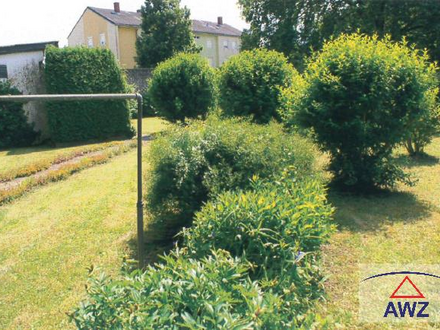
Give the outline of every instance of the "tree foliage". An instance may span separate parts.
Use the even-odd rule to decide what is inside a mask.
[[[440,14],[440,1],[435,0],[308,0],[238,0],[246,21],[250,23],[250,29],[243,34],[243,49],[249,49],[261,46],[283,52],[300,70],[303,66],[305,56],[310,55],[312,49],[319,50],[322,46],[324,41],[332,36],[337,36],[343,33],[351,33],[359,31],[371,35],[376,34],[380,37],[390,34],[393,41],[401,41],[405,36],[409,43],[414,44],[419,48],[427,48],[432,59],[436,61],[440,60],[440,22],[438,18]]]
[[[140,67],[145,67],[150,68],[154,67],[159,63],[171,57],[178,52],[188,52],[197,50],[192,31],[190,16],[190,10],[186,7],[180,8],[180,0],[146,0],[141,10],[142,20],[141,28],[142,32],[136,43],[137,53],[137,62]]]

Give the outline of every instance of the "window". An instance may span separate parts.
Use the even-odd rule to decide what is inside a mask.
[[[235,41],[233,41],[232,44],[232,49],[235,50],[237,49],[237,45]]]
[[[88,37],[88,46],[89,48],[93,48],[93,37]]]
[[[211,40],[207,40],[207,48],[210,49],[211,49],[213,45]]]
[[[106,47],[106,38],[105,33],[101,33],[103,34],[100,34],[100,45],[104,47],[105,45]]]
[[[200,38],[200,36],[194,36],[194,39],[199,40]]]
[[[0,65],[0,81],[4,81],[8,79],[7,66],[5,65]]]
[[[228,49],[228,42],[229,41],[225,40],[224,39],[223,44],[224,49]]]

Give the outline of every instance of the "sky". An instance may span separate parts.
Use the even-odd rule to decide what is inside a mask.
[[[0,46],[27,43],[32,43],[50,41],[59,41],[61,46],[67,45],[67,37],[87,6],[102,8],[113,8],[113,0],[0,0]],[[212,21],[217,21],[217,16],[223,16],[224,23],[228,24],[240,29],[244,29],[248,26],[241,17],[240,12],[235,0],[181,0],[181,4],[187,6],[191,11],[191,18]],[[140,8],[144,1],[140,0],[119,0],[121,8],[121,10],[131,11],[135,11]]]

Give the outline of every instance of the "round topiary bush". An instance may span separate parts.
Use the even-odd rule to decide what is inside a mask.
[[[27,117],[25,114],[22,103],[10,102],[0,102],[0,148],[18,147],[29,146],[34,142],[38,134],[34,131],[32,126],[27,121]],[[14,87],[13,88],[9,82],[0,82],[0,95],[21,95],[20,91]]]
[[[233,116],[252,116],[256,123],[268,123],[272,118],[279,119],[277,111],[280,104],[279,97],[281,88],[289,87],[298,74],[291,64],[289,64],[283,54],[273,51],[258,49],[260,50],[245,51],[237,55],[232,57],[220,68],[219,77],[219,92],[220,94],[219,103],[225,114]]]
[[[148,158],[150,165],[146,180],[146,198],[149,211],[155,216],[150,222],[152,235],[151,239],[161,239],[171,237],[179,231],[181,227],[190,224],[192,217],[210,197],[231,189],[245,189],[251,186],[251,178],[255,175],[265,179],[277,176],[286,167],[294,165],[299,175],[313,175],[316,155],[315,147],[307,140],[296,135],[284,133],[281,124],[274,123],[264,126],[236,119],[221,120],[211,115],[206,121],[194,121],[185,127],[177,126],[153,141],[149,150]]]
[[[159,115],[173,122],[179,121],[183,122],[188,118],[204,117],[208,113],[209,109],[215,105],[215,73],[206,60],[197,54],[189,54],[181,53],[159,64],[154,71],[150,80],[148,92],[152,107],[156,110]]]
[[[322,148],[331,154],[331,168],[336,182],[342,187],[357,191],[370,191],[380,187],[392,187],[397,181],[410,182],[402,170],[393,163],[391,155],[393,148],[412,134],[410,123],[416,122],[423,117],[427,100],[436,86],[435,67],[427,61],[427,57],[401,43],[392,43],[389,38],[381,39],[356,34],[342,36],[325,44],[322,51],[315,54],[309,62],[304,76],[305,80],[297,80],[294,90],[285,90],[283,96],[285,103],[280,113],[289,126],[297,125],[312,130],[317,141]]]

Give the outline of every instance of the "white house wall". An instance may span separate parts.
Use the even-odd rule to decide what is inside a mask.
[[[8,79],[14,87],[18,88],[23,94],[39,94],[44,92],[44,85],[42,79],[42,68],[40,64],[43,60],[44,56],[44,51],[37,51],[33,52],[30,52],[7,54],[0,55],[0,65],[7,65]],[[42,132],[44,137],[47,132],[47,118],[44,105],[36,102],[30,102],[25,104],[24,108],[30,122],[35,124],[35,129]]]
[[[219,36],[218,39],[218,48],[219,64],[220,66],[230,57],[239,53],[241,47],[241,43],[240,38],[236,37],[228,36]],[[226,49],[224,46],[224,42],[227,42],[228,47]],[[235,43],[235,48],[231,47],[233,42]]]

